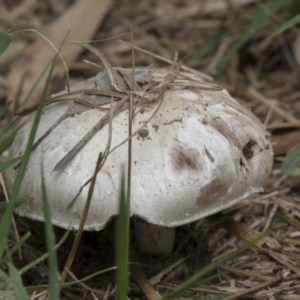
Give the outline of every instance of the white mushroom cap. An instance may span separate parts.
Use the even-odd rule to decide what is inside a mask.
[[[171,83],[166,80],[169,71],[162,69],[154,70],[143,99],[149,97],[153,103],[136,104],[133,131],[140,130],[133,138],[132,171],[132,189],[130,213],[156,225],[171,227],[183,225],[223,210],[254,193],[262,191],[261,185],[271,172],[273,156],[269,136],[261,122],[248,110],[243,107],[224,90],[203,81],[198,75],[182,72]],[[20,206],[15,210],[19,215],[38,220],[44,219],[42,210],[40,172],[43,165],[48,197],[51,207],[53,224],[63,228],[78,228],[87,196],[88,186],[85,187],[71,208],[67,208],[81,187],[93,174],[99,152],[104,152],[109,136],[108,125],[101,129],[72,160],[63,170],[53,171],[54,167],[108,111],[91,109],[67,118],[32,152],[20,191],[20,196],[31,196],[33,200]],[[84,228],[86,230],[101,230],[113,216],[118,214],[118,191],[120,183],[120,167],[127,162],[127,144],[123,143],[108,155],[106,162],[98,174],[89,213]],[[37,139],[66,111],[71,102],[63,102],[45,107],[37,133]],[[111,149],[122,143],[128,136],[128,112],[126,108],[113,118]],[[34,117],[33,114],[19,132],[11,148],[11,158],[23,155]],[[8,186],[12,187],[17,171],[10,167],[5,173]],[[94,78],[87,83],[81,84],[90,88]],[[159,95],[163,95],[161,105]],[[154,113],[159,104],[158,112]]]

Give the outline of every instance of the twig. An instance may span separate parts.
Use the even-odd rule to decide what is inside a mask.
[[[132,276],[135,282],[146,298],[148,300],[158,300],[162,299],[161,295],[158,293],[150,283],[147,278],[138,265],[134,264],[133,266],[132,264],[131,270]]]
[[[266,106],[273,110],[276,114],[294,124],[294,126],[300,127],[300,120],[292,115],[290,114],[286,111],[279,107],[278,106],[274,107],[274,101],[264,96],[256,90],[253,88],[251,87],[246,90],[246,95],[247,95],[254,98],[258,101],[262,103]]]
[[[272,208],[266,221],[262,230],[263,232],[267,230],[268,229],[273,218],[277,210],[278,206],[279,205],[275,203]]]
[[[219,226],[227,231],[248,242],[258,237],[261,233],[253,229],[246,224],[244,223],[237,222],[230,218],[223,219],[225,218],[220,214],[217,214],[207,217],[207,219],[211,222],[215,223]],[[281,245],[274,239],[270,237],[264,237],[266,238],[260,240],[254,245],[261,249],[263,245],[266,244],[269,248],[273,249],[277,249],[281,247]]]
[[[267,254],[282,265],[286,267],[287,269],[291,270],[296,273],[300,274],[300,269],[295,266],[291,263],[284,259],[283,255],[277,252],[270,250],[265,250],[267,251],[263,251]]]
[[[294,275],[288,276],[284,278],[282,276],[278,277],[275,278],[268,281],[254,286],[250,288],[240,292],[234,295],[225,298],[222,300],[230,300],[239,299],[239,298],[247,295],[252,294],[265,288],[281,282],[294,281],[292,280],[300,279],[300,274],[296,274]]]
[[[70,252],[66,263],[63,271],[61,275],[60,282],[64,283],[67,277],[68,273],[71,268],[75,256],[80,242],[83,230],[88,213],[93,194],[94,188],[96,182],[99,166],[101,164],[102,158],[102,153],[99,153],[99,154],[92,179],[91,183],[89,187],[87,199],[85,203],[84,209],[81,218],[78,230],[76,235]]]

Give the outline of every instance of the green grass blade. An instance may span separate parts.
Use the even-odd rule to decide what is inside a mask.
[[[13,245],[13,247],[8,250],[6,255],[2,257],[2,259],[0,261],[0,267],[5,261],[9,260],[9,257],[11,257],[25,242],[31,235],[31,234],[32,233],[28,232],[22,236],[18,242]]]
[[[1,31],[0,34],[0,56],[4,53],[10,44],[12,40],[12,39],[8,31]]]
[[[27,144],[21,163],[20,167],[18,172],[12,189],[11,196],[9,203],[0,223],[0,237],[1,235],[0,244],[0,257],[1,259],[6,248],[8,234],[10,229],[13,211],[22,181],[31,152],[32,144],[33,146],[34,139],[42,113],[42,112],[48,91],[50,83],[50,81],[54,66],[54,60],[53,60],[51,69],[48,76],[47,80],[37,111],[28,140]],[[46,70],[43,71],[46,72]]]
[[[253,241],[246,243],[236,250],[228,254],[216,261],[203,268],[198,272],[192,276],[183,283],[180,286],[163,297],[163,300],[166,300],[171,298],[179,294],[180,294],[194,286],[196,284],[200,282],[202,278],[214,270],[219,266],[227,262],[241,253],[242,253],[249,249],[256,243],[260,240],[269,235],[272,230],[268,230],[260,235],[260,236],[254,239]]]
[[[4,131],[2,135],[0,132],[0,155],[11,145],[17,133],[18,129],[13,130],[13,132],[8,133],[8,130],[10,130],[10,128],[7,128],[5,133]]]
[[[11,134],[11,129],[12,127],[20,117],[18,116],[13,116],[6,126],[4,130],[0,133],[0,141],[1,139],[0,146],[0,154],[10,146],[18,130],[19,129],[15,129]],[[19,114],[25,107],[29,100],[33,94],[36,88],[41,81],[42,79],[45,75],[48,69],[51,64],[53,65],[53,61],[49,62],[38,79],[36,81],[32,87],[24,100],[20,106],[18,110]]]
[[[255,18],[253,18],[253,20],[248,26],[237,43],[229,50],[222,60],[218,63],[216,67],[215,74],[216,74],[222,71],[225,67],[234,54],[244,45],[263,24],[270,16],[273,12],[274,13],[280,9],[284,6],[288,4],[291,0],[274,0],[263,10],[260,9],[256,14],[255,12]]]
[[[281,168],[284,173],[291,176],[300,176],[300,144],[298,144],[290,150],[284,159],[283,163]]]
[[[16,207],[29,201],[33,199],[30,197],[20,197],[22,198],[17,198],[16,200],[15,207]],[[5,201],[1,201],[0,204],[0,212],[5,212],[6,209],[8,205],[9,204]]]
[[[84,282],[89,280],[99,275],[101,275],[107,272],[113,271],[117,269],[115,266],[114,267],[110,267],[96,272],[77,281],[75,281],[64,283],[59,285],[59,288],[65,288],[73,286],[78,284],[78,282]],[[40,291],[48,290],[50,286],[46,285],[39,285],[37,286],[30,286],[26,287],[26,291],[29,293]]]
[[[10,101],[6,103],[0,110],[0,119],[6,114],[12,102],[13,101]]]
[[[8,263],[9,272],[10,276],[10,281],[13,287],[14,293],[16,297],[17,300],[22,300],[29,299],[29,298],[25,289],[22,283],[22,281],[20,275],[15,267],[10,263]]]
[[[116,235],[115,253],[117,270],[116,271],[116,281],[117,285],[116,298],[118,300],[125,300],[128,292],[128,234],[127,217],[128,219],[127,212],[127,202],[125,188],[125,175],[124,168],[122,168],[121,184],[120,188],[119,201],[119,214],[116,220]]]
[[[8,168],[18,163],[22,157],[17,157],[10,160],[6,161],[5,162],[0,164],[0,172],[2,172]]]
[[[22,274],[29,270],[41,262],[48,258],[49,254],[47,253],[45,253],[33,261],[29,263],[23,267],[19,270],[19,273]],[[68,237],[69,231],[67,231],[63,236],[59,242],[57,246],[57,248],[62,244],[63,244],[67,237]]]
[[[49,291],[49,295],[51,300],[59,300],[60,298],[59,290],[58,273],[58,269],[57,256],[55,246],[55,236],[51,222],[51,214],[45,185],[43,169],[41,171],[42,187],[42,191],[43,211],[45,220],[44,225],[45,223],[45,229],[46,243],[47,251],[49,255],[48,257],[48,261]]]
[[[12,291],[4,291],[0,290],[0,297],[4,297],[0,299],[15,299],[12,297],[13,293]],[[11,298],[8,297],[11,296]],[[1,285],[0,288],[1,290]]]
[[[212,52],[214,48],[216,48],[225,32],[225,30],[222,30],[220,31],[205,42],[198,50],[195,54],[192,59],[192,61],[195,61],[203,57]]]
[[[270,37],[270,38],[275,36],[276,35],[277,35],[293,27],[300,22],[300,14],[299,14],[284,24],[275,31]]]

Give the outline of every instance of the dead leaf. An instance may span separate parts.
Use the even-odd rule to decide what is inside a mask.
[[[282,155],[287,153],[288,151],[299,143],[300,143],[300,130],[290,132],[272,136],[272,140],[274,155]]]
[[[293,52],[294,57],[299,67],[300,65],[300,35],[297,35],[294,41],[292,46]]]
[[[87,1],[83,0],[78,0],[75,4],[49,26],[47,32],[51,35],[63,39],[68,33],[67,40],[78,41],[86,41],[91,39],[100,25],[113,3],[113,0],[91,0]],[[35,42],[28,47],[17,62],[13,64],[8,75],[7,84],[7,99],[22,102],[37,79],[38,79],[45,67],[55,55],[55,51],[49,43],[42,38],[38,38]],[[60,53],[69,67],[78,57],[84,48],[74,44],[66,42]],[[46,75],[36,89],[28,104],[30,106],[37,103],[43,89],[46,79]],[[54,72],[52,77],[61,79],[64,85],[65,70],[61,61],[57,60]],[[47,36],[58,49],[63,41]]]

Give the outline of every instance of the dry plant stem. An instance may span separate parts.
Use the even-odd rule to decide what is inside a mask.
[[[296,274],[284,278],[280,276],[280,277],[275,278],[261,284],[259,284],[248,289],[231,296],[225,298],[222,300],[234,300],[247,295],[255,293],[263,289],[271,286],[278,283],[283,282],[291,281],[300,279],[300,274]]]
[[[110,115],[110,111],[84,136],[76,145],[75,145],[69,153],[60,160],[54,168],[54,171],[58,171],[66,166],[67,163],[85,146],[88,141],[92,139],[96,133],[108,123]],[[121,109],[124,104],[128,99],[128,96],[125,96],[116,104],[113,111],[113,115],[116,115]]]
[[[250,277],[259,279],[265,281],[271,280],[272,278],[273,277],[269,276],[262,275],[254,271],[246,270],[242,270],[237,268],[224,265],[225,266],[221,266],[221,269],[228,271],[235,274],[247,277]]]
[[[104,96],[113,97],[121,99],[124,95],[124,93],[95,89],[89,89],[87,90],[82,90],[71,92],[66,93],[68,94],[61,96],[63,95],[52,97],[45,102],[45,106],[47,106],[53,103],[55,103],[63,101],[73,101],[76,103],[80,103],[85,105],[88,107],[95,108],[95,105],[92,104],[87,101],[77,99],[75,100],[70,96],[83,95],[93,95]],[[23,116],[27,115],[37,110],[38,105],[34,105],[30,107],[21,111],[16,115]],[[106,105],[106,102],[102,103]]]
[[[126,209],[126,220],[127,232],[126,245],[124,245],[125,249],[127,253],[127,265],[128,263],[129,255],[129,251],[130,229],[130,209],[131,189],[132,167],[132,139],[128,139],[128,151],[127,174],[127,186]],[[131,91],[128,92],[130,93],[129,100],[129,106],[128,111],[129,109],[128,132],[128,137],[132,136],[133,124],[133,118],[134,114],[133,113],[134,93],[135,81],[134,77],[135,71],[134,48],[132,47],[132,72]],[[132,44],[133,46],[133,37],[132,26],[131,28],[131,38]]]
[[[145,275],[142,271],[140,267],[140,266],[133,264],[131,268],[131,273],[134,281],[142,292],[144,296],[145,296],[147,300],[158,300],[162,299],[161,295],[158,293],[150,283]]]
[[[297,220],[291,217],[287,217],[289,216],[285,217],[284,216],[284,220],[292,226],[297,229],[300,230],[300,222]]]
[[[274,105],[274,101],[264,96],[256,90],[255,89],[250,87],[246,90],[246,94],[249,97],[253,98],[267,106],[268,108],[273,109]],[[294,124],[294,126],[299,127],[300,127],[300,120],[287,112],[287,111],[279,107],[275,107],[274,109],[274,113],[288,121]]]
[[[187,257],[184,257],[179,259],[170,265],[166,267],[154,276],[153,277],[149,279],[149,281],[151,285],[155,285],[161,282],[162,278],[167,274],[168,274],[174,269],[185,261]]]
[[[206,81],[213,81],[213,78],[210,76],[206,74],[195,70],[184,65],[182,65],[180,66],[182,70],[186,71],[199,75],[203,79]],[[144,53],[161,60],[170,64],[173,64],[173,61],[169,59],[163,57],[152,53],[146,50],[136,46],[134,46],[134,49]],[[120,42],[131,47],[131,45],[125,42],[120,40]]]
[[[262,230],[263,232],[267,230],[268,229],[275,214],[277,210],[278,206],[279,205],[275,203],[272,207],[271,211],[270,212],[266,221]]]
[[[215,223],[222,228],[229,232],[246,241],[247,242],[249,242],[258,237],[261,233],[251,228],[246,224],[244,223],[240,223],[236,222],[232,219],[227,219],[223,221],[219,221],[222,220],[222,216],[219,215],[221,214],[217,214],[207,218],[210,222],[214,222]],[[264,244],[265,244],[272,249],[275,249],[280,248],[280,245],[276,240],[269,237],[266,237],[256,242],[255,246],[256,246],[261,249]]]
[[[8,203],[10,198],[9,195],[9,194],[5,180],[5,179],[2,173],[0,173],[0,184],[2,188],[5,198],[6,202]],[[14,216],[12,219],[13,229],[14,234],[17,242],[21,241],[20,240],[19,232],[16,223]],[[22,260],[22,256],[21,247],[18,249],[19,255],[19,259]]]
[[[103,298],[104,294],[104,292],[103,291],[90,288],[89,286],[82,282],[77,278],[73,272],[68,271],[68,275],[75,281],[77,282],[77,284],[81,286],[85,289],[91,292],[93,292],[97,294],[98,296]]]
[[[94,188],[96,181],[99,168],[100,165],[102,160],[102,153],[100,153],[95,167],[95,171],[91,181],[90,186],[88,192],[87,201],[86,201],[82,217],[81,218],[78,230],[69,255],[63,271],[61,275],[60,282],[63,283],[65,282],[66,278],[71,267],[78,248],[82,234],[84,226],[88,213],[91,201],[93,194]]]
[[[108,151],[107,155],[111,154],[114,151],[123,144],[134,137],[139,131],[142,128],[151,121],[159,109],[161,105],[163,99],[163,95],[160,95],[159,100],[160,98],[159,103],[157,107],[152,115],[149,119],[149,120],[133,133],[130,137],[126,138],[123,142],[117,145],[112,149],[108,149]],[[84,184],[79,190],[75,197],[74,197],[70,203],[67,207],[68,208],[70,208],[76,200],[81,193],[84,187],[91,182],[92,178],[91,176],[91,178],[87,180]],[[105,157],[104,160],[105,162]]]
[[[282,254],[271,250],[266,250],[268,251],[263,251],[266,253],[275,260],[288,269],[293,271],[294,272],[298,274],[300,274],[300,269],[295,266],[287,261]]]
[[[96,55],[102,62],[105,68],[108,73],[112,86],[114,87],[116,91],[120,92],[124,92],[124,91],[119,85],[117,80],[115,76],[112,68],[110,64],[103,54],[96,48],[88,44],[81,43],[83,44],[79,44]]]

